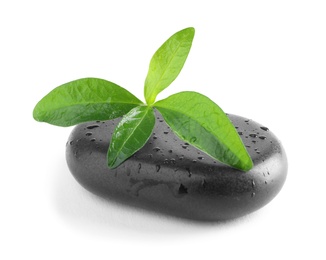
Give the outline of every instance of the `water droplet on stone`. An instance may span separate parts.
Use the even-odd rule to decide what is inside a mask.
[[[86,136],[91,136],[92,134],[93,133],[90,132],[86,133]]]
[[[194,163],[196,163],[196,160],[191,161]]]
[[[74,145],[72,144],[75,142],[71,141],[69,143],[70,145]]]
[[[239,131],[238,133],[239,135],[243,135],[243,132]]]
[[[188,171],[188,176],[191,177],[192,173],[191,174],[190,168],[186,168],[187,173]]]
[[[263,140],[266,139],[266,136],[259,136],[259,138]]]
[[[205,158],[201,156],[198,157],[199,160],[203,160]]]
[[[251,195],[251,197],[254,197],[256,195],[254,191]]]
[[[156,165],[156,171],[159,172],[161,167],[159,166],[161,165]]]
[[[172,150],[168,150],[169,154],[170,153],[174,152]]]
[[[181,183],[178,190],[178,194],[183,195],[183,194],[187,194],[188,192],[186,187],[182,184]]]
[[[99,125],[91,125],[87,126],[87,129],[93,129],[99,127]]]
[[[252,180],[252,186],[254,189],[256,185],[254,180]]]
[[[141,167],[141,163],[139,163],[138,166],[138,173],[140,173]]]
[[[165,134],[166,134],[170,133],[167,131],[162,132]]]
[[[153,139],[157,139],[157,137],[155,136],[153,136]]]
[[[264,127],[260,127],[261,129],[265,131],[269,131],[269,129],[268,128],[263,126]]]
[[[154,149],[152,150],[157,152],[161,150],[159,147],[155,147],[156,148],[152,148]]]
[[[243,121],[247,123],[249,122],[249,119],[247,119],[245,120]]]
[[[207,184],[207,183],[204,179],[201,183],[202,187],[205,188],[206,188]]]
[[[95,140],[97,139],[93,138],[89,141],[94,142],[95,142]]]
[[[186,149],[188,146],[186,145],[182,145],[182,148]]]
[[[258,136],[255,134],[249,134],[250,137],[256,138]]]

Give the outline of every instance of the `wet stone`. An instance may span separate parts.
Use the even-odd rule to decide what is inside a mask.
[[[66,149],[66,156],[69,169],[77,181],[85,188],[91,192],[105,198],[129,205],[173,216],[204,221],[215,221],[236,218],[250,213],[262,207],[271,201],[281,189],[285,181],[287,172],[287,159],[283,148],[275,135],[266,127],[246,118],[233,115],[227,115],[240,132],[254,133],[256,129],[263,129],[265,139],[255,138],[255,145],[251,146],[253,138],[247,139],[243,134],[241,137],[254,163],[254,167],[249,172],[243,172],[227,166],[205,155],[205,159],[199,159],[198,154],[204,154],[194,147],[181,141],[172,131],[165,135],[167,126],[164,120],[156,120],[154,131],[157,138],[154,143],[147,142],[144,147],[118,167],[112,170],[107,167],[107,152],[112,132],[120,119],[111,120],[101,124],[97,122],[90,122],[76,126],[70,135]],[[89,132],[89,125],[93,129],[90,136]],[[157,111],[156,116],[162,118]],[[100,143],[92,140],[102,140]],[[186,146],[192,149],[186,149],[182,146]]]

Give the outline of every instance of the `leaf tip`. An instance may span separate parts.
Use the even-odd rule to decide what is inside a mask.
[[[119,165],[116,165],[108,163],[108,168],[112,170],[114,169]]]
[[[108,159],[108,163],[107,161],[108,168],[112,170],[119,166],[119,164],[116,164],[115,161],[111,161],[109,157]]]
[[[189,27],[187,28],[186,28],[180,31],[180,32],[184,32],[183,33],[190,36],[191,40],[192,41],[194,37],[195,33],[195,28],[193,27]]]
[[[193,27],[188,27],[187,29],[193,33],[194,35],[195,33],[195,28]]]
[[[40,114],[40,110],[39,109],[38,104],[34,107],[33,112],[33,116],[34,120],[39,121],[37,122],[42,122],[42,118]]]
[[[184,31],[188,30],[190,32],[194,33],[195,32],[195,28],[190,26],[190,27],[185,28],[182,30],[180,31]]]
[[[117,161],[116,158],[115,158],[111,155],[110,146],[107,153],[107,164],[110,169],[113,169],[117,167],[119,165],[115,162]]]
[[[246,172],[252,169],[254,165],[252,160],[250,156],[249,155],[248,153],[248,158],[245,159],[247,159],[242,165],[241,170],[245,172]]]

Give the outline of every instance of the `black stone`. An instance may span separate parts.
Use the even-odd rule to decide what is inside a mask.
[[[72,132],[67,143],[66,152],[67,163],[72,174],[81,185],[95,194],[127,204],[175,216],[192,219],[210,221],[224,220],[242,216],[261,208],[273,199],[281,189],[285,181],[287,172],[287,161],[285,153],[280,143],[271,131],[267,131],[265,127],[253,121],[234,115],[228,115],[238,131],[242,133],[241,137],[254,163],[254,167],[249,172],[244,172],[234,169],[216,161],[204,153],[179,139],[166,124],[160,114],[156,111],[156,124],[152,135],[145,146],[117,168],[112,170],[107,167],[107,161],[106,157],[110,139],[115,127],[120,120],[90,122],[76,126]]]

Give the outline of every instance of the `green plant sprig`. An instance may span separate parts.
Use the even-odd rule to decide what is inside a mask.
[[[234,168],[244,171],[248,171],[253,167],[253,163],[241,139],[232,123],[220,107],[207,97],[196,92],[186,91],[172,95],[165,99],[156,101],[157,95],[171,84],[179,74],[185,62],[190,51],[195,32],[194,27],[181,30],[173,35],[156,51],[151,60],[145,82],[144,93],[146,104],[125,89],[109,81],[96,78],[83,78],[62,85],[54,89],[38,102],[33,111],[33,116],[35,120],[59,126],[70,126],[85,122],[97,120],[109,120],[123,116],[113,133],[107,155],[108,167],[113,168],[117,167],[145,145],[152,133],[155,124],[154,107],[160,112],[166,122],[179,138],[199,149],[215,159]]]

